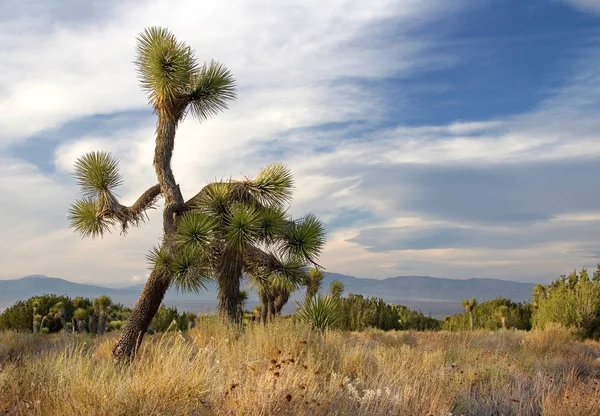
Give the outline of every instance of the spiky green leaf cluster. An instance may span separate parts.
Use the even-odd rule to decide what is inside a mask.
[[[123,178],[119,171],[118,162],[109,152],[101,151],[97,151],[87,153],[76,160],[74,177],[86,197],[95,198],[101,193],[106,192],[111,192],[123,183]]]
[[[299,258],[306,259],[311,262],[314,262],[325,244],[325,231],[323,225],[314,214],[309,214],[299,221],[290,224],[284,232],[284,236],[283,249],[291,255]]]
[[[254,244],[260,235],[260,227],[261,223],[260,212],[253,206],[248,206],[240,204],[236,204],[230,211],[227,220],[227,224],[225,228],[227,244],[234,248],[239,252],[243,252],[250,246]]]
[[[325,296],[317,295],[308,298],[302,303],[297,303],[297,308],[296,315],[300,320],[313,328],[322,331],[334,328],[340,323],[341,317],[340,306],[338,300],[330,296]]]
[[[277,207],[268,207],[263,209],[260,218],[260,237],[264,242],[265,244],[269,245],[273,244],[284,231],[286,226],[285,212]]]
[[[177,225],[177,242],[180,247],[202,251],[208,247],[214,241],[214,233],[217,225],[214,218],[202,212],[197,211],[186,213],[181,217]]]
[[[290,170],[284,164],[272,164],[260,170],[256,177],[252,182],[252,188],[255,198],[262,204],[280,207],[291,200],[294,184],[293,177]]]
[[[235,81],[230,71],[222,64],[212,60],[209,64],[205,64],[197,71],[192,74],[190,81],[190,89],[189,93],[190,107],[190,112],[200,120],[208,119],[211,115],[215,115],[219,112],[228,108],[228,102],[233,100],[236,96]]]
[[[213,115],[226,109],[229,102],[236,98],[236,84],[231,72],[222,64],[215,61],[199,66],[196,61],[193,50],[183,42],[178,41],[169,30],[159,27],[151,27],[142,32],[138,38],[137,57],[136,62],[139,78],[142,86],[148,94],[150,102],[158,112],[173,118],[178,122],[183,118],[187,109],[200,120],[204,120]]]
[[[106,232],[110,232],[111,222],[98,215],[97,203],[94,199],[87,197],[89,198],[78,199],[73,203],[69,209],[69,216],[70,227],[80,234],[84,237],[90,237],[94,238],[102,235]]]
[[[142,87],[147,91],[150,101],[155,107],[166,108],[180,107],[179,103],[197,67],[191,48],[183,42],[178,41],[172,33],[165,28],[157,27],[152,27],[144,30],[138,38],[137,58],[135,62]]]
[[[171,277],[172,284],[179,290],[185,293],[190,292],[196,293],[206,288],[206,283],[212,279],[214,275],[214,271],[211,266],[210,259],[204,251],[201,248],[188,245],[179,247],[179,249],[170,253],[162,247],[154,247],[147,256],[148,265],[160,273],[164,273]]]

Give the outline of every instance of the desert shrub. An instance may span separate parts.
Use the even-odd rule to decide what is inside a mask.
[[[315,329],[323,331],[330,328],[334,328],[338,326],[341,320],[340,305],[338,299],[331,296],[323,296],[318,294],[311,297],[307,297],[302,303],[298,303],[296,313],[299,320]]]
[[[345,298],[340,298],[340,306],[342,313],[342,317],[340,325],[342,329],[353,331],[360,331],[370,328],[375,328],[387,331],[390,330],[435,330],[440,328],[440,322],[437,320],[418,311],[414,311],[403,305],[397,305],[387,304],[382,298],[367,297],[357,294],[350,294]]]
[[[528,303],[517,303],[505,298],[495,299],[476,304],[473,309],[473,313],[474,329],[496,330],[502,328],[502,321],[499,315],[500,310],[506,310],[506,324],[508,328],[523,330],[527,330],[531,329],[531,324],[532,306]],[[468,313],[466,311],[449,316],[444,319],[441,325],[442,329],[453,331],[461,331],[468,330],[470,326]]]
[[[563,275],[558,279],[551,283],[548,287],[540,285],[534,290],[534,308],[533,321],[534,327],[542,329],[553,323],[558,323],[569,328],[574,328],[581,337],[600,339],[600,264],[591,280],[586,269],[582,269],[580,273],[574,272],[567,276]]]
[[[186,312],[179,314],[176,307],[166,307],[162,305],[153,319],[151,325],[152,329],[157,332],[164,332],[170,329],[174,330],[174,329],[182,331],[187,330],[189,325],[189,319]]]

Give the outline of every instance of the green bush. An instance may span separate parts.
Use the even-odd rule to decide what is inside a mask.
[[[531,325],[532,305],[528,303],[517,303],[505,298],[498,298],[477,304],[473,309],[474,329],[496,330],[502,328],[502,320],[499,312],[502,311],[505,316],[506,324],[508,328],[527,330],[531,329]],[[463,312],[446,317],[442,323],[442,328],[446,330],[455,331],[460,331],[469,330],[469,316],[467,312]]]
[[[600,263],[591,279],[584,267],[579,274],[575,271],[568,276],[562,275],[548,286],[539,285],[533,290],[534,303],[533,323],[535,328],[544,328],[552,323],[557,323],[569,328],[575,329],[581,337],[600,339]]]
[[[306,298],[303,303],[297,303],[297,309],[296,313],[298,318],[303,322],[311,326],[312,328],[324,331],[328,329],[337,327],[341,321],[340,305],[338,299],[331,296],[314,295],[314,296]]]

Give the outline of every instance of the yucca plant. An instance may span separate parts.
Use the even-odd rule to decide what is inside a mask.
[[[34,299],[32,303],[33,313],[33,315],[32,332],[35,333],[39,331],[39,327],[41,320],[41,315],[39,314],[40,302],[38,299]]]
[[[305,277],[304,285],[306,286],[306,298],[312,298],[318,294],[322,287],[322,283],[324,279],[324,275],[322,271],[318,268],[311,268]]]
[[[101,295],[94,299],[94,315],[96,315],[98,324],[97,331],[98,334],[101,335],[106,331],[108,325],[107,314],[109,309],[112,305],[112,301],[111,298],[105,295]]]
[[[331,296],[323,296],[318,294],[312,297],[307,298],[301,303],[297,303],[297,309],[296,314],[299,320],[309,325],[311,328],[323,331],[327,329],[335,328],[341,321],[341,313],[339,301]]]
[[[209,184],[189,200],[185,201],[175,180],[171,165],[176,129],[187,113],[203,120],[227,108],[228,102],[235,98],[235,83],[231,74],[223,65],[215,62],[199,66],[190,47],[179,41],[165,28],[149,28],[138,37],[137,65],[142,87],[146,90],[157,117],[156,140],[154,163],[158,183],[142,194],[134,204],[129,207],[119,204],[114,189],[123,183],[116,160],[107,152],[93,152],[82,157],[75,163],[75,176],[85,196],[73,204],[70,212],[71,226],[84,236],[101,236],[115,226],[120,226],[122,233],[144,222],[146,210],[153,208],[159,196],[164,197],[163,230],[162,242],[148,255],[152,270],[145,286],[113,351],[116,358],[133,357],[159,307],[168,288],[173,284],[183,291],[199,291],[210,278],[216,278],[219,291],[219,310],[222,317],[231,321],[239,320],[237,308],[240,296],[240,281],[244,273],[262,278],[277,273],[291,281],[299,281],[306,264],[316,264],[316,259],[324,244],[324,229],[316,217],[310,215],[295,221],[284,210],[291,197],[293,182],[290,171],[284,165],[274,164],[262,169],[254,179],[220,181]]]
[[[56,318],[60,320],[61,324],[61,328],[66,331],[67,323],[65,306],[63,302],[57,302],[50,310],[50,311],[54,316]]]
[[[474,310],[476,307],[478,303],[476,298],[472,298],[471,300],[463,300],[462,305],[465,310],[468,314],[469,318],[469,326],[471,331],[473,331],[474,327]]]
[[[291,293],[295,291],[303,281],[299,279],[292,280],[285,277],[278,273],[274,273],[266,276],[251,276],[251,282],[257,292],[262,305],[260,309],[260,318],[263,323],[266,323],[276,316],[281,314],[283,308],[289,299]]]
[[[121,205],[116,196],[115,189],[124,182],[116,159],[106,152],[94,152],[86,154],[75,163],[75,176],[83,192],[83,197],[72,204],[69,214],[71,227],[85,237],[101,236],[118,225],[124,234],[130,227],[141,225],[145,219],[145,212],[154,207],[160,195],[164,198],[163,233],[160,248],[162,261],[174,267],[154,267],[145,286],[113,351],[115,358],[132,357],[139,346],[167,290],[174,280],[185,290],[195,288],[203,278],[201,269],[188,268],[195,253],[181,250],[177,245],[177,226],[179,218],[192,208],[184,199],[174,176],[171,165],[177,127],[188,113],[201,121],[226,109],[229,102],[236,97],[235,81],[229,70],[221,64],[214,61],[198,66],[193,50],[165,28],[153,27],[144,31],[137,39],[137,58],[135,62],[143,89],[148,93],[149,101],[157,117],[155,146],[153,163],[158,183],[147,190],[130,206]],[[178,272],[180,279],[174,279]]]
[[[74,313],[74,317],[76,324],[77,330],[80,334],[86,332],[87,324],[88,318],[89,320],[89,315],[87,310],[83,308],[77,308]]]

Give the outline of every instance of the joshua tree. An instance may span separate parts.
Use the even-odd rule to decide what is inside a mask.
[[[62,329],[66,331],[67,327],[66,314],[65,307],[63,302],[58,302],[51,308],[51,312],[53,313],[56,318],[60,319]]]
[[[88,329],[91,334],[97,334],[98,332],[98,316],[94,312],[92,308],[91,311],[87,310],[88,320]]]
[[[101,336],[106,330],[108,322],[107,321],[107,314],[109,309],[112,304],[112,300],[107,295],[102,295],[94,299],[94,313],[97,317],[98,326],[97,329],[97,333]]]
[[[114,191],[123,181],[117,162],[108,152],[97,152],[86,154],[75,163],[75,176],[83,190],[84,198],[74,202],[70,210],[71,226],[84,236],[101,236],[113,226],[120,225],[123,233],[131,226],[138,226],[144,221],[145,212],[154,206],[160,195],[164,198],[163,233],[160,250],[162,255],[174,267],[154,267],[143,290],[113,351],[115,358],[132,357],[140,343],[163,299],[165,293],[173,281],[189,280],[182,287],[188,289],[200,280],[186,269],[178,276],[185,279],[176,279],[176,265],[181,266],[190,256],[178,249],[176,242],[177,221],[191,206],[184,200],[171,168],[171,163],[177,127],[188,113],[202,121],[227,108],[228,102],[235,98],[235,82],[230,72],[222,65],[213,61],[201,66],[197,65],[193,50],[166,29],[153,27],[146,30],[139,36],[136,64],[142,87],[146,90],[157,118],[154,165],[158,183],[143,193],[132,206],[124,206],[117,200]]]
[[[191,312],[187,312],[186,317],[187,315],[188,323],[188,328],[191,329],[195,327],[195,323],[197,316],[195,313]]]
[[[245,304],[248,299],[248,293],[244,290],[240,290],[239,292],[237,304],[237,318],[236,318],[239,324],[242,324],[243,320],[244,310]]]
[[[539,284],[534,287],[532,291],[533,303],[532,302],[533,307],[537,309],[539,306],[541,300],[547,297],[548,293],[548,289],[545,285]]]
[[[252,276],[252,281],[257,290],[262,306],[260,309],[260,318],[263,323],[270,321],[275,315],[280,315],[283,308],[288,301],[292,292],[298,288],[304,277],[300,280],[294,281],[284,278],[280,275],[275,273],[267,276]]]
[[[318,294],[322,286],[322,282],[324,278],[323,272],[318,268],[311,268],[308,273],[306,277],[305,283],[306,289],[306,297],[309,298],[313,297]]]
[[[296,288],[296,286],[283,284],[275,288],[275,292],[274,307],[275,315],[281,315],[282,310],[289,300],[291,294]]]
[[[278,272],[290,279],[297,279],[305,262],[314,262],[324,243],[324,232],[321,224],[312,214],[299,221],[292,221],[283,210],[283,206],[290,198],[293,185],[290,172],[283,165],[272,165],[262,170],[254,180],[216,182],[208,185],[186,202],[176,182],[171,165],[177,126],[189,112],[201,121],[227,108],[228,102],[235,98],[235,83],[229,71],[223,65],[213,62],[198,67],[192,49],[176,39],[168,30],[151,27],[138,38],[137,65],[142,84],[158,117],[154,163],[158,183],[144,192],[133,205],[126,207],[117,202],[114,190],[122,181],[117,162],[110,154],[99,152],[87,154],[76,162],[75,175],[86,196],[73,204],[70,214],[72,227],[85,236],[100,236],[112,226],[121,225],[122,232],[143,222],[145,211],[152,208],[160,195],[164,196],[163,229],[162,242],[147,256],[152,265],[152,272],[113,351],[116,358],[132,357],[139,346],[170,285],[174,284],[183,291],[198,291],[208,279],[216,277],[219,290],[219,309],[222,316],[234,321],[238,319],[237,310],[240,282],[244,272]],[[262,249],[271,247],[274,253]]]
[[[79,308],[75,310],[74,314],[74,318],[76,322],[77,332],[82,333],[86,331],[86,322],[89,318],[87,309]]]
[[[33,310],[33,326],[32,330],[34,334],[35,333],[38,332],[40,327],[39,326],[41,322],[42,317],[41,316],[38,312],[39,312],[40,302],[38,299],[34,299],[32,304]]]
[[[244,272],[259,279],[267,279],[275,273],[281,278],[299,282],[304,274],[305,264],[314,263],[324,244],[324,230],[322,224],[315,216],[310,214],[299,220],[293,220],[286,212],[286,203],[290,201],[293,187],[293,179],[289,170],[281,164],[274,164],[262,169],[254,179],[234,180],[211,183],[192,199],[190,212],[183,216],[177,227],[178,243],[206,258],[199,268],[210,271],[217,278],[219,309],[221,316],[227,320],[236,321],[240,318],[237,311],[241,280]]]
[[[471,331],[473,331],[474,327],[474,319],[473,312],[476,306],[477,306],[477,302],[476,298],[474,298],[470,300],[463,300],[462,304],[466,312],[468,313],[469,317],[469,326]]]
[[[338,299],[341,298],[344,291],[344,284],[341,282],[337,280],[331,282],[329,290],[331,296]]]
[[[503,331],[507,329],[506,321],[509,314],[509,309],[507,305],[501,305],[496,312],[496,315],[501,321]]]

